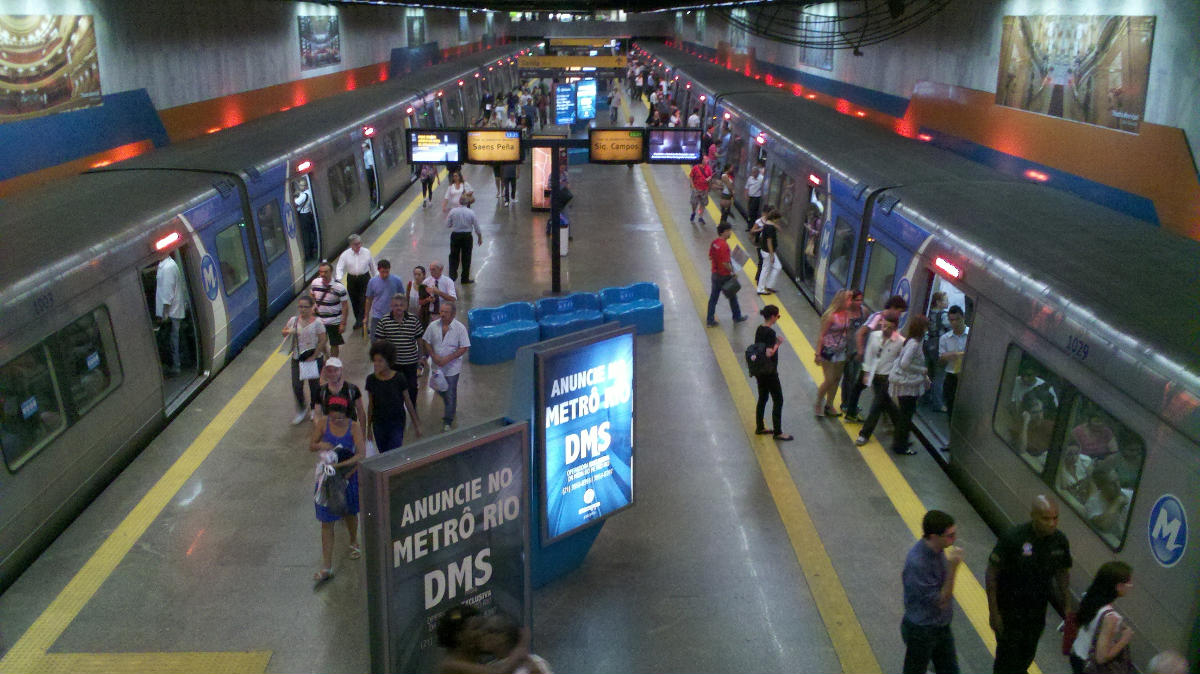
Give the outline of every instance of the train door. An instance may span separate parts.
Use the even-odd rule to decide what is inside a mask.
[[[456,101],[457,101],[455,113],[456,124],[460,126],[467,126],[466,117],[466,102],[464,88],[460,82],[457,92]]]
[[[821,187],[813,185],[810,176],[807,202],[803,205],[800,216],[802,225],[799,232],[800,237],[795,264],[797,282],[810,297],[815,299],[820,237],[825,218],[827,195]]]
[[[372,139],[366,137],[361,143],[361,153],[370,199],[370,206],[372,215],[376,214],[381,208],[380,193],[376,169],[374,149]]]
[[[159,261],[144,267],[139,272],[147,309],[151,319],[161,372],[165,408],[171,411],[200,375],[201,362],[194,302],[191,291],[195,279],[186,261],[192,257],[189,244],[171,250],[160,257]]]
[[[444,112],[444,100],[440,95],[432,101],[433,111],[433,120],[435,128],[443,128],[446,126]]]
[[[268,312],[271,316],[282,310],[291,300],[293,288],[290,259],[287,254],[288,242],[278,198],[273,191],[266,196],[256,198],[252,203],[256,225],[255,234],[259,239],[259,250],[263,252],[262,268],[266,270]]]
[[[851,286],[853,282],[857,240],[862,227],[864,208],[860,205],[868,187],[864,184],[852,185],[838,181],[831,184],[830,212],[828,222],[821,235],[819,254],[821,262],[816,275],[816,297],[823,308],[837,291]]]
[[[949,444],[951,422],[959,378],[970,374],[963,367],[966,353],[970,347],[970,329],[975,317],[975,300],[961,285],[942,275],[929,270],[929,293],[923,307],[931,322],[930,338],[926,338],[925,351],[931,384],[930,392],[918,402],[917,414],[936,437],[934,445],[943,448]],[[940,327],[933,326],[935,319],[940,323]]]
[[[291,192],[292,206],[295,212],[298,233],[300,240],[306,276],[313,271],[320,257],[320,230],[318,223],[310,177],[306,174],[302,174],[291,180]]]

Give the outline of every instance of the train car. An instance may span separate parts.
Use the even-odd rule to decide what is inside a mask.
[[[0,473],[0,587],[5,587],[165,424],[304,287],[320,257],[332,257],[413,181],[414,171],[404,160],[403,130],[437,114],[460,118],[476,108],[487,68],[511,70],[506,52],[474,55],[425,69],[414,75],[312,103],[8,199],[0,216],[5,264],[0,270],[0,451],[6,469]],[[299,214],[295,203],[302,191],[311,203],[311,214]],[[165,297],[178,297],[174,311],[161,305]]]
[[[1200,277],[1195,270],[1200,244],[1046,186],[1015,179],[942,150],[906,139],[677,51],[656,47],[642,53],[684,83],[685,100],[703,100],[708,121],[732,138],[740,135],[762,150],[770,178],[763,202],[785,208],[790,222],[780,247],[785,268],[818,309],[841,287],[861,288],[872,307],[893,293],[906,297],[913,312],[929,313],[935,293],[962,309],[969,333],[951,410],[927,402],[918,407],[918,428],[956,482],[996,529],[1026,520],[1033,496],[1049,493],[1063,504],[1060,528],[1069,536],[1076,560],[1072,589],[1080,594],[1100,564],[1116,557],[1132,565],[1139,587],[1122,609],[1135,626],[1138,653],[1171,648],[1192,653],[1200,642],[1200,579],[1195,562],[1200,546],[1187,527],[1200,509],[1200,318]],[[731,143],[736,167],[760,159]],[[808,210],[803,227],[794,225],[800,203]]]

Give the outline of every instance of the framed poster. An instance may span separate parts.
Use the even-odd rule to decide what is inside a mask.
[[[333,16],[298,16],[298,22],[301,70],[305,70],[341,64],[340,34],[338,16]]]
[[[24,119],[102,104],[96,37],[92,15],[0,15],[0,123]]]

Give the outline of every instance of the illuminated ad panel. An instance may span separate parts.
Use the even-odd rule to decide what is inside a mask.
[[[575,122],[575,107],[576,101],[575,86],[572,82],[571,84],[560,84],[555,86],[555,125],[569,126]]]
[[[627,331],[537,354],[538,416],[535,430],[542,470],[540,489],[542,498],[541,538],[543,547],[633,505],[634,330],[631,326]]]
[[[460,152],[463,135],[461,131],[435,130],[407,130],[408,163],[460,163]]]
[[[596,163],[639,163],[643,160],[645,133],[643,129],[624,128],[620,129],[602,129],[594,128],[589,130],[589,162]]]
[[[693,164],[699,162],[701,155],[701,129],[652,128],[647,130],[647,144],[648,148],[647,159],[648,163],[682,163]]]
[[[577,115],[578,119],[594,119],[596,116],[596,105],[597,87],[596,80],[591,78],[580,80],[577,84],[577,90],[576,94],[577,102]]]
[[[521,135],[519,131],[487,129],[488,130],[468,130],[467,135],[467,143],[466,162],[476,164],[491,164],[518,163],[523,160],[521,141]]]

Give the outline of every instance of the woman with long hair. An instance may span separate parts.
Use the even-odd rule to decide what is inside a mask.
[[[892,449],[894,453],[904,455],[913,455],[917,453],[907,445],[918,398],[929,388],[930,382],[923,352],[923,341],[928,325],[928,319],[923,316],[911,316],[903,332],[905,341],[900,354],[889,378],[889,387],[888,394],[897,399],[899,411],[899,423],[894,430]]]
[[[843,288],[835,294],[822,316],[815,358],[816,363],[821,366],[823,373],[823,381],[819,386],[814,406],[814,414],[818,417],[824,416],[835,417],[841,416],[833,403],[842,375],[846,359],[850,319],[849,312],[851,291]]]
[[[1133,672],[1132,663],[1128,647],[1134,631],[1113,607],[1115,600],[1126,595],[1132,586],[1132,569],[1128,564],[1118,561],[1110,561],[1101,566],[1081,601],[1077,614],[1079,632],[1072,646],[1069,656],[1073,674],[1081,674],[1091,667],[1092,671],[1115,672]]]
[[[470,184],[465,181],[460,171],[455,171],[450,176],[446,191],[444,196],[442,209],[445,214],[452,208],[459,205],[461,198],[464,193],[473,193],[473,189]]]
[[[291,378],[297,413],[292,422],[295,426],[314,414],[311,409],[319,403],[320,392],[319,373],[323,369],[327,338],[324,325],[314,314],[314,299],[306,294],[301,296],[298,302],[298,315],[289,319],[282,331],[284,336],[292,336],[291,353]],[[303,361],[315,364],[314,372],[318,375],[302,378],[301,369]],[[305,381],[309,390],[309,402],[306,406],[304,395]]]
[[[754,342],[764,344],[766,357],[775,365],[769,373],[760,374],[755,377],[757,383],[758,393],[756,408],[756,435],[772,435],[777,441],[789,441],[794,439],[792,435],[783,432],[781,428],[783,401],[782,387],[778,372],[778,351],[784,340],[773,328],[780,315],[779,308],[774,305],[767,305],[760,312],[765,322],[757,328]],[[772,428],[765,428],[764,417],[768,396],[772,401]]]

